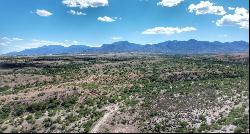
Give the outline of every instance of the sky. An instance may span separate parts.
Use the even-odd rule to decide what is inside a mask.
[[[65,46],[74,45],[84,45],[97,47],[103,44],[111,43],[119,41],[128,41],[133,43],[146,44],[153,44],[171,40],[186,40],[193,39],[205,41],[216,41],[227,42],[243,40],[249,42],[249,0],[158,0],[1,0],[0,7],[0,54],[7,53],[13,51],[20,51],[26,49],[39,47],[45,45],[61,45]]]

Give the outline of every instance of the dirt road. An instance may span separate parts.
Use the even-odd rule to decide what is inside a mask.
[[[90,132],[91,133],[96,133],[100,132],[101,129],[103,125],[105,125],[107,121],[111,119],[117,111],[118,111],[119,107],[118,105],[113,105],[106,107],[106,109],[107,111],[102,118],[97,121],[97,122],[93,127]]]

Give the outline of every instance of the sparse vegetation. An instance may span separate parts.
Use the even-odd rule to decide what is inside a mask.
[[[0,132],[89,132],[98,124],[100,119],[106,120],[100,127],[98,131],[105,132],[129,131],[136,132],[172,132],[185,133],[208,132],[232,132],[239,133],[249,132],[249,77],[249,60],[236,60],[231,56],[225,56],[221,57],[209,55],[189,56],[165,55],[128,54],[125,56],[121,54],[111,55],[105,55],[54,56],[34,57],[2,57],[1,62],[5,65],[5,71],[0,71]],[[118,111],[113,107],[118,107]]]

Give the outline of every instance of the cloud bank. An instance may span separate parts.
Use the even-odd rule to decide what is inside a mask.
[[[232,25],[237,25],[241,27],[239,28],[245,29],[249,29],[249,11],[247,9],[243,8],[236,7],[234,13],[235,14],[230,14],[224,15],[221,19],[217,20],[216,24],[217,26]]]

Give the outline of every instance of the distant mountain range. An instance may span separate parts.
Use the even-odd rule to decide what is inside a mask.
[[[156,44],[147,45],[143,45],[131,43],[127,41],[123,41],[117,42],[110,44],[104,44],[100,47],[92,47],[81,45],[75,45],[68,47],[57,45],[44,46],[36,48],[28,49],[18,52],[13,52],[5,54],[4,55],[10,56],[27,55],[25,56],[38,55],[48,55],[65,54],[69,54],[92,53],[109,53],[132,52],[137,52],[154,53],[177,54],[205,54],[228,53],[235,53],[248,52],[249,50],[249,43],[244,41],[225,42],[225,43],[220,42],[216,41],[215,42],[203,41],[199,41],[192,39],[191,39],[187,41],[168,41]]]

